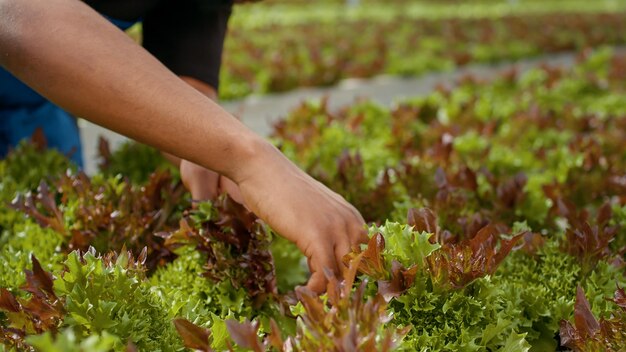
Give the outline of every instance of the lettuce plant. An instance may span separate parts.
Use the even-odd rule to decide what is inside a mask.
[[[575,351],[605,351],[610,352],[622,350],[626,344],[626,295],[623,288],[618,287],[611,301],[615,303],[616,308],[610,318],[601,318],[599,321],[593,314],[589,303],[585,296],[583,289],[579,285],[577,289],[575,308],[574,311],[574,325],[567,320],[562,320],[560,333],[562,346],[571,348]]]
[[[111,151],[108,141],[102,137],[100,137],[98,146],[100,159],[99,168],[100,173],[108,177],[113,177],[119,175],[126,177],[135,185],[141,185],[149,182],[151,175],[155,172],[168,170],[176,181],[180,179],[177,168],[166,160],[164,156],[157,150],[146,145],[136,142],[128,141],[117,147],[115,151]]]
[[[167,231],[175,227],[178,217],[178,203],[182,201],[184,190],[180,183],[173,182],[171,176],[166,172],[152,174],[148,183],[143,186],[135,186],[120,177],[104,178],[97,176],[91,179],[83,173],[62,175],[54,184],[54,189],[42,182],[36,192],[18,196],[13,203],[14,207],[25,213],[45,228],[51,228],[64,236],[64,246],[67,251],[87,249],[91,246],[103,253],[125,247],[138,254],[144,247],[148,248],[148,266],[151,271],[157,266],[173,259],[173,253],[164,246],[164,240],[154,234],[163,231]]]

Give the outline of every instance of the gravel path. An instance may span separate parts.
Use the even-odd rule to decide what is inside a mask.
[[[517,67],[521,72],[541,64],[546,64],[564,67],[571,67],[575,61],[576,53],[565,53],[512,62],[488,65],[484,64],[469,65],[453,72],[444,72],[428,74],[413,78],[403,78],[383,76],[365,80],[348,79],[333,87],[319,88],[303,88],[284,93],[259,96],[252,96],[236,101],[226,102],[222,104],[225,109],[239,117],[246,125],[261,135],[268,135],[271,131],[271,124],[284,116],[301,102],[308,99],[318,99],[325,96],[329,96],[329,108],[334,109],[350,104],[359,98],[368,98],[384,105],[390,105],[399,99],[429,94],[438,84],[451,85],[459,78],[467,74],[471,74],[483,79],[488,79],[512,67]],[[85,167],[88,174],[96,171],[98,138],[101,134],[110,141],[112,148],[125,141],[125,137],[81,119],[79,123],[83,142],[83,151],[85,159]]]

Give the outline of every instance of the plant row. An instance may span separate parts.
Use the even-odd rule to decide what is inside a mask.
[[[522,73],[511,70],[492,82],[480,82],[468,76],[451,88],[443,86],[428,96],[405,101],[390,110],[364,101],[337,112],[327,111],[324,102],[305,103],[275,127],[275,143],[300,166],[353,202],[369,223],[369,243],[344,258],[348,268],[340,279],[330,275],[326,294],[319,297],[299,287],[307,277],[300,253],[243,207],[224,196],[191,209],[179,181],[152,150],[134,145],[112,153],[102,144],[103,172],[90,177],[74,170],[67,160],[53,151],[42,152],[40,143],[22,145],[0,164],[0,198],[9,205],[0,211],[0,339],[6,350],[71,351],[174,351],[178,350],[373,351],[543,351],[569,348],[578,351],[622,351],[626,345],[625,263],[626,259],[626,104],[626,58],[605,50],[581,55],[580,62],[571,70],[543,67]],[[132,179],[117,173],[124,164]]]
[[[484,63],[525,58],[542,54],[576,50],[601,45],[620,45],[626,43],[626,15],[623,11],[609,12],[566,12],[512,13],[491,17],[466,17],[416,18],[394,10],[388,19],[349,19],[332,17],[326,21],[297,22],[289,25],[271,24],[250,28],[232,25],[226,40],[221,77],[220,95],[222,99],[232,99],[254,94],[285,91],[304,86],[329,86],[347,78],[365,78],[383,74],[413,76],[427,72],[448,70],[471,63]],[[263,14],[251,12],[246,18],[255,18]]]

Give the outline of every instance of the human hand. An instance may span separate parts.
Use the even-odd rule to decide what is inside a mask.
[[[226,193],[236,202],[243,204],[243,198],[237,185],[232,181],[226,177],[201,166],[185,160],[180,160],[180,168],[181,178],[184,185],[191,194],[193,200],[215,200],[221,193]]]
[[[343,256],[361,243],[365,243],[367,239],[364,220],[358,211],[340,196],[309,176],[292,163],[273,147],[268,145],[267,152],[246,166],[247,174],[239,180],[238,185],[246,205],[252,211],[282,236],[295,243],[308,259],[308,264],[312,274],[307,285],[313,292],[322,293],[326,287],[325,267],[339,276],[345,267],[343,263]]]

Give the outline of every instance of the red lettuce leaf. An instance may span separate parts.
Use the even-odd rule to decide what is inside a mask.
[[[205,352],[210,352],[214,351],[210,348],[209,338],[211,334],[209,330],[198,326],[192,323],[185,319],[179,318],[173,321],[175,327],[182,339],[185,347]]]
[[[42,269],[37,259],[31,255],[33,270],[25,270],[27,283],[21,288],[32,295],[26,299],[16,297],[6,289],[0,289],[0,310],[6,313],[9,325],[5,327],[0,326],[0,342],[21,349],[28,348],[24,339],[29,334],[39,334],[48,331],[56,332],[65,317],[64,302],[54,292],[52,275]]]
[[[457,243],[445,243],[442,248],[427,257],[428,266],[433,280],[443,287],[448,287],[459,289],[464,287],[476,279],[494,273],[499,265],[513,248],[516,242],[522,238],[524,234],[519,234],[509,239],[500,239],[501,228],[494,225],[488,225],[480,230],[474,238]]]

